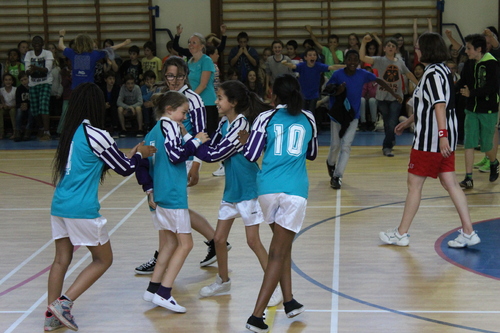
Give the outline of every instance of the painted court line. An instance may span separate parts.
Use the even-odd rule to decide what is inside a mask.
[[[442,314],[440,313],[447,314],[500,314],[500,311],[455,311],[449,310],[451,311],[442,310],[438,311],[416,310],[396,310],[396,311],[404,313],[415,313]],[[337,313],[392,313],[391,311],[379,310],[338,310]],[[309,309],[303,312],[320,313],[328,313],[333,311],[331,310],[311,310]],[[279,310],[282,311],[284,310]]]
[[[45,292],[26,312],[7,329],[4,333],[10,333],[26,319],[48,296],[47,292]],[[110,236],[129,219],[131,215],[145,203],[148,197],[144,197],[135,207],[131,209],[129,213],[122,218],[122,219],[109,233]],[[66,274],[65,279],[71,275],[74,271],[90,257],[91,253],[89,252],[81,258]],[[124,183],[122,182],[119,186],[120,186]]]
[[[341,205],[341,195],[342,191],[340,189],[336,191],[337,196],[336,201],[336,211],[334,239],[334,252],[333,261],[332,284],[332,290],[339,290],[340,260],[340,227]],[[337,293],[332,293],[332,299],[331,322],[331,333],[334,333],[338,332],[338,315],[339,297]]]
[[[49,241],[21,263],[4,277],[0,280],[0,285],[1,285],[13,275],[27,264],[40,253],[44,250],[51,244],[54,243],[52,239]],[[111,193],[113,193],[124,184],[133,176],[131,175],[127,177],[124,180],[116,186],[109,192],[100,200],[99,199],[99,203],[101,203],[107,198],[108,198]],[[19,177],[26,178],[44,183],[46,183],[39,180],[9,173],[10,175],[14,175]]]

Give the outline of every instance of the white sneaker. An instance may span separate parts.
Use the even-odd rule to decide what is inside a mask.
[[[220,164],[219,168],[214,172],[212,174],[213,176],[220,177],[225,176],[225,168],[223,164]]]
[[[267,306],[270,307],[279,305],[283,300],[281,289],[279,285],[278,285],[274,291],[269,301]]]
[[[152,301],[155,304],[163,307],[174,312],[182,313],[186,313],[186,308],[179,305],[173,297],[172,295],[168,300],[164,298],[157,294],[154,294]]]
[[[223,282],[219,275],[217,274],[215,282],[207,286],[203,287],[200,291],[200,296],[204,297],[208,297],[220,294],[227,292],[231,289],[231,280],[227,281],[228,282]]]
[[[155,294],[150,292],[147,290],[146,290],[143,295],[143,300],[148,302],[152,302],[153,298]]]
[[[408,246],[409,244],[409,238],[410,236],[406,233],[402,235],[399,234],[398,229],[399,228],[393,228],[395,229],[390,229],[386,232],[381,232],[379,233],[379,237],[381,241],[387,244],[393,245],[404,246]]]
[[[448,242],[448,246],[454,248],[461,248],[475,245],[481,242],[481,241],[479,237],[475,231],[474,231],[469,235],[465,234],[461,228],[459,231],[459,236],[454,240],[452,240]]]

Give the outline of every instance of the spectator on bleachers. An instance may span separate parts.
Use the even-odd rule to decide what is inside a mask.
[[[342,51],[338,49],[339,43],[339,39],[337,35],[333,34],[328,36],[328,47],[321,44],[318,40],[314,34],[310,25],[306,25],[305,28],[309,33],[311,38],[313,41],[316,47],[318,47],[325,58],[325,63],[329,66],[343,63],[344,59],[344,55]],[[328,72],[324,74],[328,80],[332,75],[333,71]]]
[[[125,116],[133,116],[137,119],[138,127],[137,137],[144,137],[143,125],[142,104],[143,104],[142,95],[141,91],[139,86],[135,84],[134,76],[128,75],[124,77],[124,85],[121,87],[117,103],[118,109],[118,115],[121,128],[120,137],[127,137],[127,131],[125,125]]]
[[[25,60],[25,64],[26,72],[29,76],[30,96],[30,107],[31,113],[38,124],[39,132],[38,134],[41,141],[51,140],[50,129],[50,115],[49,111],[52,80],[51,72],[54,60],[51,52],[44,49],[44,42],[43,38],[39,36],[35,36],[32,40],[32,44],[33,50],[26,53]]]
[[[26,54],[29,50],[29,44],[27,41],[23,40],[18,43],[18,49],[20,53],[20,61],[24,63]]]
[[[141,60],[143,72],[150,70],[154,72],[157,79],[159,80],[162,67],[162,62],[156,55],[156,47],[155,43],[151,41],[147,41],[143,46],[144,57]]]
[[[18,49],[11,49],[7,52],[8,58],[6,64],[5,72],[9,73],[14,76],[15,80],[15,84],[13,84],[17,87],[21,84],[19,79],[18,78],[20,72],[25,71],[25,67],[23,63],[20,61],[21,55]]]
[[[259,63],[259,56],[257,51],[252,47],[248,45],[249,39],[249,35],[245,32],[240,32],[237,37],[238,46],[233,47],[230,52],[228,58],[229,65],[234,68],[239,72],[241,81],[245,82],[247,75],[250,70],[257,70]]]
[[[18,135],[14,137],[14,141],[17,142],[21,141],[21,136],[23,141],[27,141],[30,140],[33,121],[33,117],[30,111],[29,82],[29,78],[26,72],[20,72],[18,77],[21,84],[16,90],[16,105],[15,130]],[[24,119],[26,119],[26,123],[23,135],[22,131],[23,127]]]
[[[15,138],[15,125],[16,103],[15,99],[16,93],[16,88],[14,85],[15,80],[13,75],[6,73],[2,77],[3,86],[0,90],[0,140],[3,139],[5,134],[4,129],[4,113],[8,113],[11,119],[12,127],[14,133],[8,138]]]
[[[128,49],[128,52],[130,59],[123,62],[119,70],[121,80],[124,79],[127,75],[131,75],[134,79],[135,84],[139,85],[142,79],[143,71],[142,64],[139,60],[139,56],[140,52],[139,46],[133,45]],[[121,84],[125,83],[122,80]]]

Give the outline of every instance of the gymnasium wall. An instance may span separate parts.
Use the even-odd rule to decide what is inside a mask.
[[[153,0],[153,4],[160,6],[160,17],[157,22],[157,28],[170,28],[175,35],[175,28],[178,23],[182,23],[185,28],[181,40],[181,45],[187,47],[187,38],[195,32],[201,32],[204,34],[210,31],[210,0]],[[491,25],[497,27],[498,23],[499,7],[498,0],[480,0],[471,2],[470,0],[448,0],[445,4],[445,10],[443,14],[443,23],[456,23],[460,26],[461,31],[464,36],[471,33],[479,32],[485,27]],[[159,43],[168,36],[163,33],[158,33],[158,54],[163,55],[166,53],[164,43]],[[228,39],[228,46],[230,47],[236,44],[235,40]],[[420,25],[425,25],[425,20],[419,19]],[[409,5],[419,0],[408,0]],[[256,26],[260,22],[255,22]],[[424,27],[418,30],[424,30]],[[388,0],[391,1],[399,1],[397,0]]]

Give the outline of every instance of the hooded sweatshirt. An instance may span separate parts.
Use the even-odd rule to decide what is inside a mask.
[[[458,89],[463,88],[466,84],[470,91],[470,95],[467,99],[466,104],[466,110],[478,113],[498,113],[499,94],[498,96],[499,88],[498,76],[499,74],[499,65],[497,60],[489,53],[485,53],[483,57],[479,61],[471,60],[466,61],[461,74],[461,78],[457,84]]]

